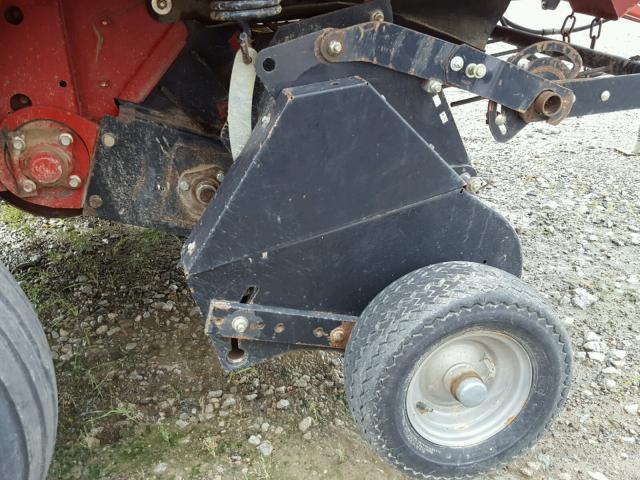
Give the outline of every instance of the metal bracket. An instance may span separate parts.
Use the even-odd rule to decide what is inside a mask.
[[[345,349],[352,328],[358,317],[333,313],[284,308],[217,300],[212,300],[210,306],[206,325],[206,333],[210,335],[248,340],[302,345],[306,346]]]
[[[486,54],[466,45],[458,45],[390,23],[382,22],[370,22],[342,29],[329,29],[301,37],[286,44],[265,49],[259,53],[257,63],[258,75],[272,93],[278,93],[292,77],[297,78],[320,62],[338,63],[349,62],[366,62],[426,80],[435,78],[443,82],[487,98],[523,114],[534,107],[535,101],[546,92],[553,92],[558,107],[546,117],[550,124],[557,124],[569,115],[574,101],[573,93],[569,89],[523,70],[510,63]],[[292,54],[298,58],[290,58]]]

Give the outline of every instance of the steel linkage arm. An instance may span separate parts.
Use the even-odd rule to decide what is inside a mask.
[[[466,45],[457,45],[435,37],[393,24],[384,22],[369,22],[342,29],[327,29],[307,35],[283,44],[262,50],[258,57],[258,73],[269,90],[277,93],[289,83],[320,63],[365,62],[427,80],[431,80],[457,87],[494,101],[519,113],[544,117],[550,124],[557,124],[569,115],[574,102],[573,92],[568,88],[521,69],[515,65],[492,56]]]

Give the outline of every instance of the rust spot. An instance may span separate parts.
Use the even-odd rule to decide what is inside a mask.
[[[349,339],[354,323],[350,322],[343,322],[340,326],[333,329],[329,336],[330,346],[334,348],[345,349]]]
[[[516,416],[511,416],[506,420],[505,424],[506,426],[510,426],[514,421],[516,418]]]

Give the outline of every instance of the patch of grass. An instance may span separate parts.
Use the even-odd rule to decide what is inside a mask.
[[[0,203],[0,222],[4,223],[9,228],[16,231],[20,231],[25,235],[29,237],[35,233],[35,229],[32,224],[30,215],[6,203]]]

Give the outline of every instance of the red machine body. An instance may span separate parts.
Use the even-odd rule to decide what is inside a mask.
[[[83,208],[91,172],[93,153],[98,132],[98,123],[104,116],[118,114],[116,98],[138,103],[144,100],[176,58],[186,43],[187,31],[183,23],[163,24],[151,18],[144,0],[0,0],[0,43],[3,47],[0,63],[2,78],[0,85],[0,134],[4,141],[3,159],[0,163],[0,193],[10,196],[15,203],[34,206],[38,213],[47,213],[47,209],[77,210]],[[618,18],[624,15],[632,19],[640,20],[640,9],[635,0],[570,0],[572,7],[578,12],[605,18]]]
[[[187,35],[184,24],[163,25],[149,17],[144,0],[100,0],[88,2],[80,0],[22,0],[13,2],[0,1],[0,9],[3,13],[0,41],[3,47],[0,63],[3,80],[0,84],[0,128],[9,139],[4,154],[5,161],[0,163],[0,188],[32,204],[57,209],[82,209],[91,168],[91,161],[100,119],[106,115],[118,115],[115,99],[142,102],[184,47]]]
[[[575,12],[594,16],[600,18],[614,20],[623,17],[632,7],[637,6],[637,0],[568,0],[571,6]]]

